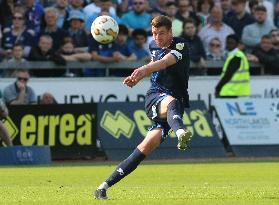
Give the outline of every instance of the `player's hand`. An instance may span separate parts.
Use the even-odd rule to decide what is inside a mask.
[[[16,81],[17,86],[20,92],[25,92],[26,87],[25,83],[24,83],[20,81]]]
[[[136,83],[132,80],[131,76],[129,76],[125,78],[123,82],[123,84],[127,85],[127,86],[132,88],[132,87],[136,85]]]
[[[139,68],[134,70],[132,74],[131,75],[132,82],[133,81],[137,83],[146,76],[146,69],[142,67]]]

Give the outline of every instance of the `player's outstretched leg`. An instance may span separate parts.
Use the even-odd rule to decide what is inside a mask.
[[[119,165],[112,174],[106,181],[101,184],[95,192],[94,195],[96,199],[107,199],[107,195],[106,193],[107,189],[118,182],[123,178],[129,174],[136,169],[140,162],[144,160],[145,156],[137,147],[132,154],[127,158],[119,164]]]
[[[176,134],[178,138],[178,146],[177,144],[178,149],[183,150],[187,149],[187,145],[190,140],[192,136],[192,133],[184,128],[182,117],[181,113],[183,113],[179,102],[177,99],[174,99],[168,104],[167,109],[167,121],[170,126],[172,129]]]

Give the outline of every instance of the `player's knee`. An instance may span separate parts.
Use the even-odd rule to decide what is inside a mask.
[[[160,145],[160,142],[154,141],[151,143],[152,142],[148,143],[143,143],[139,144],[137,148],[144,154],[147,156],[148,155],[158,146]]]
[[[166,118],[167,116],[167,112],[169,104],[173,103],[171,102],[175,100],[177,100],[171,96],[167,96],[164,100],[161,101],[159,108],[159,113],[161,118]]]
[[[167,110],[178,108],[179,109],[180,108],[180,104],[178,100],[174,98],[173,97],[173,101],[172,99],[167,106]]]

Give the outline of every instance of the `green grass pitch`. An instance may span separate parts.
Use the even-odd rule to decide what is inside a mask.
[[[279,205],[279,162],[275,161],[267,162],[189,162],[188,161],[176,163],[159,163],[153,164],[153,162],[144,163],[138,167],[138,169],[108,191],[109,200],[105,201],[97,201],[92,197],[92,193],[99,184],[110,175],[116,165],[115,163],[99,165],[95,164],[56,164],[51,166],[41,167],[0,167],[0,204],[7,205],[11,204],[28,205],[34,204],[39,205],[48,204],[53,205],[74,204],[106,204],[129,205],[144,204],[159,205],[174,205],[178,204],[191,205],[216,205],[223,204],[227,205],[231,204],[240,205],[257,205],[261,204],[272,205]]]

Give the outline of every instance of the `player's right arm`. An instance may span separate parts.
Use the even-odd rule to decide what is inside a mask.
[[[133,73],[124,80],[123,83],[130,87],[132,87],[137,84],[140,80],[154,72],[165,69],[170,66],[176,63],[177,61],[176,57],[173,54],[169,53],[161,59],[156,61],[151,61],[150,63],[140,67],[134,70]]]

